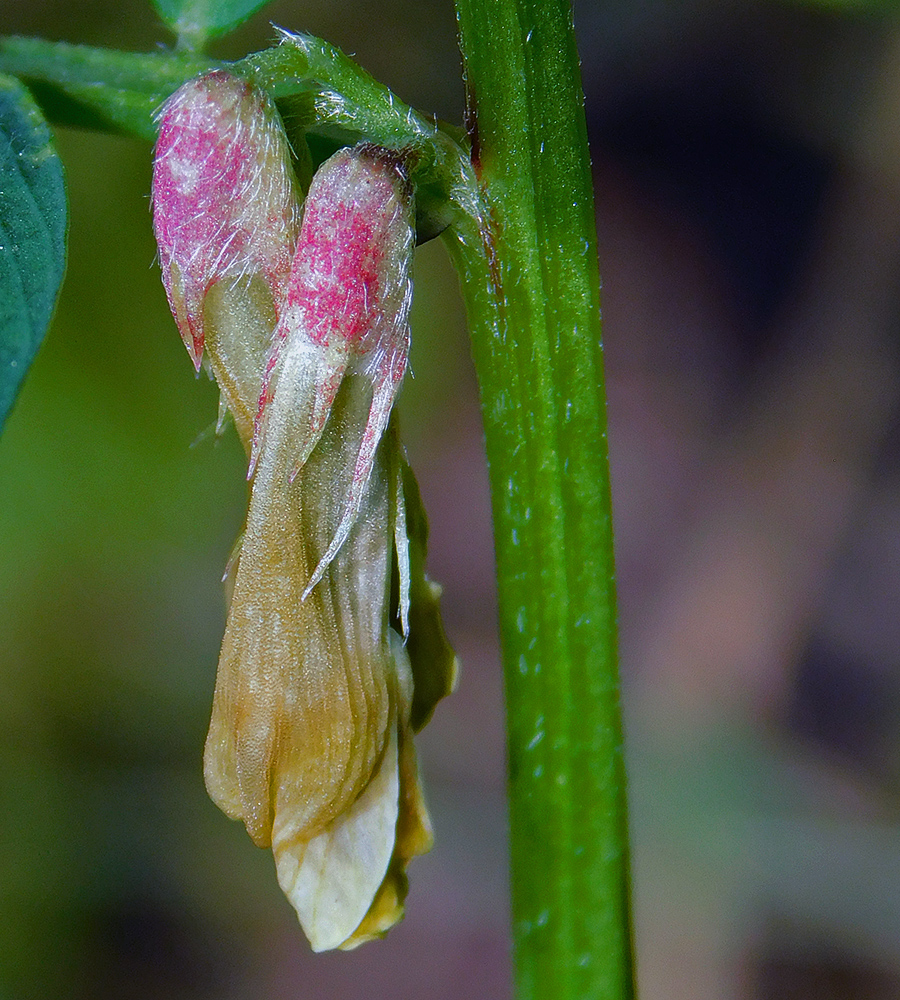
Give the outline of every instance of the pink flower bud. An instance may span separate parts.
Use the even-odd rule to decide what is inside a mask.
[[[344,514],[329,545],[309,579],[303,597],[309,594],[344,541],[358,514],[375,455],[406,370],[409,347],[408,317],[412,291],[410,269],[414,244],[413,214],[408,183],[396,157],[366,146],[340,150],[317,171],[309,191],[299,240],[264,382],[251,466],[252,473],[263,441],[275,421],[290,420],[295,451],[293,475],[303,466],[319,439],[342,381],[348,373],[363,378],[371,387],[373,400],[348,489]]]
[[[258,275],[265,281],[275,304],[281,301],[299,226],[300,196],[291,166],[290,149],[277,111],[264,93],[224,71],[216,71],[184,84],[162,107],[153,174],[154,225],[166,293],[182,337],[196,368],[200,368],[205,340],[204,308],[208,294],[215,283]]]

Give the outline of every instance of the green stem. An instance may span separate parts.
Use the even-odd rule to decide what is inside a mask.
[[[456,0],[465,65],[474,163],[482,191],[481,225],[457,228],[450,247],[461,269],[481,390],[493,504],[507,706],[512,899],[518,997],[619,1000],[633,996],[626,810],[616,651],[615,596],[593,201],[577,56],[568,0]]]

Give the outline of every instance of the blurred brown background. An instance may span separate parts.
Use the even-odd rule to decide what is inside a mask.
[[[628,4],[584,1],[576,9],[597,191],[635,864],[638,971],[643,999],[900,998],[900,358],[900,19],[886,5],[644,0]],[[402,403],[405,434],[432,522],[431,573],[444,584],[447,625],[464,662],[460,691],[440,707],[419,742],[438,845],[412,867],[407,920],[384,941],[347,954],[312,956],[275,882],[272,861],[206,799],[199,766],[225,609],[218,581],[244,513],[243,458],[233,432],[215,441],[216,391],[204,376],[196,381],[165,305],[149,226],[149,149],[138,142],[59,131],[72,206],[69,273],[57,317],[0,445],[0,998],[222,998],[499,998],[509,997],[502,708],[487,492],[475,386],[455,279],[437,242],[418,251],[412,368]],[[274,3],[216,52],[233,57],[269,42],[269,21],[328,37],[422,111],[459,122],[463,103],[451,0]],[[144,2],[8,1],[0,12],[0,31],[146,50],[171,41]]]

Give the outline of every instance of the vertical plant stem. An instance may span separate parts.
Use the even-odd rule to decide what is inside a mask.
[[[481,192],[481,222],[449,234],[447,241],[461,271],[481,392],[492,492],[507,707],[512,901],[518,998],[621,1000],[633,996],[626,810],[616,651],[615,594],[593,199],[577,56],[569,0],[456,0],[466,76],[473,161]]]

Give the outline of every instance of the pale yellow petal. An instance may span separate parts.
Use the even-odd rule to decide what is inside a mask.
[[[314,837],[362,792],[388,741],[394,671],[386,625],[391,556],[387,469],[380,458],[365,491],[367,516],[359,521],[324,579],[305,600],[302,595],[311,569],[329,543],[342,512],[350,455],[355,454],[371,398],[371,386],[365,378],[350,376],[343,382],[320,444],[294,481],[290,482],[291,452],[282,439],[295,433],[290,407],[281,418],[280,387],[272,404],[267,445],[256,473],[221,655],[205,762],[206,783],[212,797],[230,816],[243,819],[251,836],[260,846],[270,844],[273,819],[279,812],[290,819],[295,839]]]
[[[226,278],[211,287],[204,301],[207,353],[225,404],[232,414],[237,432],[249,455],[262,379],[262,365],[276,322],[276,311],[271,291],[260,275],[240,279]]]
[[[397,670],[400,699],[400,719],[398,748],[399,806],[391,864],[364,919],[351,936],[339,946],[344,950],[352,949],[368,941],[383,937],[404,915],[404,902],[408,887],[406,869],[411,859],[428,852],[433,845],[433,832],[419,776],[412,731],[409,724],[413,690],[413,677],[408,655],[398,635],[391,631],[392,649]]]
[[[392,728],[381,764],[363,793],[356,802],[324,831],[305,844],[282,840],[281,815],[276,816],[273,844],[279,883],[292,904],[314,951],[319,952],[341,946],[361,923],[369,910],[388,869],[393,852],[399,800],[397,729]]]

